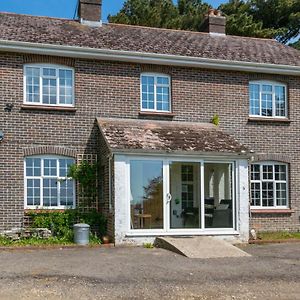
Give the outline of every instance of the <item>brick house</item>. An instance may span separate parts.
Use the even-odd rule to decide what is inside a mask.
[[[27,211],[38,208],[61,209],[76,207],[80,200],[76,194],[75,182],[65,179],[69,165],[82,160],[99,161],[101,166],[99,201],[93,205],[107,217],[109,233],[117,244],[128,242],[142,242],[160,235],[211,235],[248,241],[250,227],[260,231],[274,231],[278,230],[299,231],[300,205],[300,156],[298,151],[300,123],[300,52],[273,40],[230,36],[225,35],[225,18],[212,12],[207,18],[202,33],[100,23],[99,18],[101,11],[101,0],[79,0],[79,20],[71,20],[1,13],[0,18],[0,230],[24,226]],[[218,114],[220,122],[217,127],[211,121]]]

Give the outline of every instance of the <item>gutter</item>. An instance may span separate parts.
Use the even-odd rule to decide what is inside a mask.
[[[197,157],[201,156],[203,157],[220,159],[222,158],[227,159],[225,158],[247,159],[252,158],[250,157],[254,154],[253,153],[241,152],[240,153],[236,152],[232,153],[226,152],[212,152],[194,151],[188,152],[190,151],[162,151],[150,149],[151,150],[141,149],[113,149],[111,150],[113,155],[132,155],[155,156],[169,156],[167,157],[174,156],[174,157],[178,156],[183,157],[181,156],[190,157]]]
[[[48,44],[43,44],[27,42],[0,40],[0,51],[35,54],[89,59],[93,59],[125,62],[149,64],[164,65],[168,65],[186,67],[216,69],[247,72],[263,73],[300,76],[300,66],[269,64],[250,62],[234,61],[214,59],[194,57],[164,54],[147,53],[143,52],[116,50],[91,48],[83,47]]]

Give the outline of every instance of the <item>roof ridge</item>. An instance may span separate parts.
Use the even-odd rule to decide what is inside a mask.
[[[0,15],[3,14],[8,15],[21,16],[37,18],[42,19],[52,19],[56,20],[71,21],[78,22],[78,20],[74,19],[65,18],[61,17],[43,16],[39,15],[34,15],[23,13],[16,13],[12,12],[0,11]]]
[[[164,31],[170,31],[188,33],[197,34],[208,35],[214,37],[228,37],[243,38],[247,39],[264,40],[270,41],[277,42],[283,45],[285,45],[279,42],[275,39],[271,38],[251,37],[246,36],[230,35],[217,35],[205,32],[196,31],[179,29],[167,28],[157,27],[153,27],[141,25],[124,24],[120,23],[112,23],[106,22],[102,25],[125,27],[132,27],[146,29]]]

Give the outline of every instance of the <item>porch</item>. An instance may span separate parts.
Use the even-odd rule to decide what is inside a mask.
[[[249,232],[248,189],[248,172],[247,149],[238,143],[234,139],[211,124],[157,121],[149,121],[122,119],[97,119],[103,137],[113,157],[113,171],[111,175],[113,186],[110,206],[114,209],[114,220],[115,240],[116,244],[127,243],[142,243],[146,241],[153,241],[156,236],[177,235],[207,235],[223,237],[227,239],[247,241]]]

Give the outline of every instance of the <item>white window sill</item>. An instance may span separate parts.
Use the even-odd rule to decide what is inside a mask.
[[[48,207],[50,208],[42,207],[31,207],[29,206],[24,208],[25,212],[38,212],[40,213],[52,211],[64,211],[68,209],[75,209],[75,206],[71,206],[63,207],[65,206],[57,207]]]
[[[249,116],[248,119],[249,122],[275,122],[290,123],[291,121],[290,119],[283,117],[284,118],[276,117],[271,117],[255,116]]]
[[[174,113],[165,111],[141,111],[140,110],[139,115],[144,116],[161,116],[174,117],[175,115]]]
[[[289,208],[252,208],[251,206],[250,210],[252,214],[291,214],[295,211]]]

